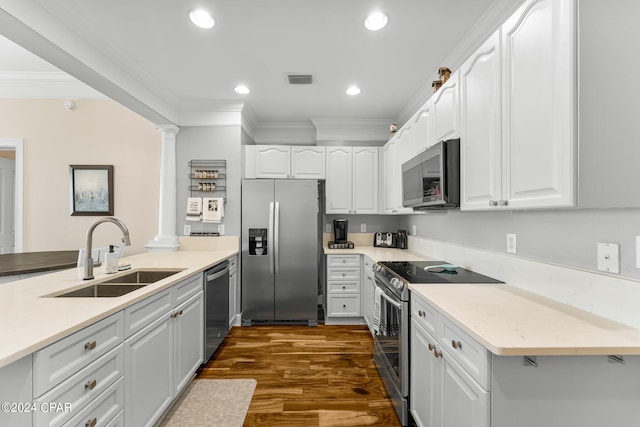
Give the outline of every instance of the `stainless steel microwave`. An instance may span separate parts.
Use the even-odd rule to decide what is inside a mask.
[[[460,205],[460,139],[451,139],[439,142],[414,157],[402,165],[402,184],[403,206],[418,209],[454,208]]]

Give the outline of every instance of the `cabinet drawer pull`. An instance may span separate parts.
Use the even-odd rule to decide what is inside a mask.
[[[498,202],[494,200],[489,200],[489,206],[497,206],[498,204]]]
[[[94,418],[87,421],[86,420],[85,427],[95,427],[97,423],[97,418]]]
[[[86,382],[84,387],[88,390],[92,390],[96,387],[97,383],[96,379],[91,381],[88,381]]]
[[[454,349],[461,349],[462,346],[460,341],[458,341],[452,340],[451,344]]]
[[[431,352],[432,351],[434,350],[434,346],[430,343],[428,344],[428,348]]]
[[[346,275],[346,273],[343,272],[342,275],[344,278]]]
[[[346,304],[343,304],[343,308],[346,308],[347,307]]]
[[[342,286],[342,289],[345,290],[346,290],[346,286]]]
[[[84,346],[85,350],[91,350],[95,349],[97,345],[96,341],[91,341],[93,342],[86,342]]]
[[[342,263],[346,263],[346,260],[344,259],[343,258]]]
[[[434,349],[434,353],[433,353],[435,358],[438,358],[442,356],[442,352],[440,352]]]
[[[425,317],[425,312],[421,310],[418,311],[419,317]]]

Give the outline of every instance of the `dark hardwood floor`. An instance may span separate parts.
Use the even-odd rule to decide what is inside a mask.
[[[244,424],[245,427],[262,426],[336,427],[341,426],[401,426],[373,361],[373,342],[366,326],[334,326],[320,325],[316,327],[298,326],[268,326],[234,327],[212,359],[198,371],[197,378],[252,378],[258,381]]]

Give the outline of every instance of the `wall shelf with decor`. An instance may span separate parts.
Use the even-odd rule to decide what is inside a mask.
[[[192,160],[188,162],[189,168],[189,176],[190,183],[188,188],[192,197],[219,197],[223,198],[226,204],[226,183],[227,177],[226,160]]]

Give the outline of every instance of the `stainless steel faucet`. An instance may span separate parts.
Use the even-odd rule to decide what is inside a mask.
[[[117,225],[121,229],[123,242],[126,246],[130,246],[130,241],[129,232],[125,224],[119,219],[112,217],[105,217],[97,221],[88,228],[86,235],[86,251],[85,255],[83,280],[89,280],[94,278],[93,271],[92,244],[92,237],[94,229],[101,223],[107,222],[111,222]]]

